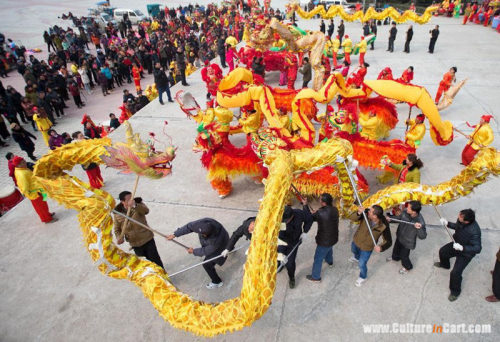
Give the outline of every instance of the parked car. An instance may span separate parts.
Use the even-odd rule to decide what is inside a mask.
[[[141,21],[145,20],[147,18],[140,10],[136,9],[132,10],[133,9],[115,9],[114,12],[114,19],[118,22],[119,22],[123,19],[126,14],[132,23],[132,24],[136,24]]]

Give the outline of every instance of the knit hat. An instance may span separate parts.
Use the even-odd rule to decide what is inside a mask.
[[[491,118],[493,118],[493,116],[491,115],[484,115],[480,117],[482,118],[481,119],[488,123],[490,122]]]
[[[18,156],[14,156],[12,160],[12,165],[13,163],[14,167],[16,167],[23,161],[25,160],[22,157]]]

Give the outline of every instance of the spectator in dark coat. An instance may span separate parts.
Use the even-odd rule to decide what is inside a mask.
[[[12,137],[18,144],[21,150],[25,151],[31,160],[35,161],[38,159],[34,155],[35,147],[34,142],[30,139],[38,139],[15,122],[11,124]]]
[[[388,51],[392,53],[394,50],[394,42],[396,38],[397,32],[396,23],[394,22],[392,22],[392,24],[391,28],[389,32],[389,40],[387,52]]]
[[[206,260],[213,258],[221,254],[227,245],[229,238],[228,234],[224,227],[216,220],[209,218],[205,218],[188,223],[184,226],[179,228],[171,235],[167,237],[168,240],[172,240],[177,237],[188,234],[193,232],[198,234],[201,247],[197,248],[188,248],[188,253],[197,256],[204,256]],[[203,264],[204,269],[210,277],[212,281],[205,286],[209,289],[217,288],[223,286],[222,280],[218,275],[215,269],[215,264],[223,265],[226,259],[222,257],[207,263]]]
[[[435,44],[438,38],[440,32],[439,31],[439,25],[436,25],[434,29],[430,31],[431,36],[429,46],[429,53],[433,53],[434,51]]]
[[[165,71],[162,70],[161,65],[160,63],[156,63],[154,73],[154,79],[159,96],[159,102],[163,105],[162,95],[164,92],[167,94],[168,100],[169,102],[173,102],[171,96],[169,84],[168,77],[165,72]]]
[[[410,43],[412,39],[413,35],[413,30],[412,25],[410,25],[406,33],[406,39],[405,43],[404,52],[409,53],[410,51]]]
[[[309,82],[312,78],[312,68],[310,62],[309,64],[309,59],[308,57],[304,57],[303,65],[301,69],[299,69],[299,71],[302,75],[303,73],[303,83],[302,88],[307,88]]]
[[[180,46],[177,50],[176,58],[176,62],[178,70],[180,73],[181,81],[183,86],[189,86],[189,85],[186,81],[185,75],[186,65],[186,59],[183,51],[181,47]]]
[[[110,113],[109,115],[110,119],[110,128],[115,129],[119,127],[120,126],[120,122],[119,121],[116,117],[114,113]]]

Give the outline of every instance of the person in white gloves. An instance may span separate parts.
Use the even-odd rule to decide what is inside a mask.
[[[226,247],[221,254],[224,258],[227,257],[228,253],[234,249],[235,245],[240,238],[245,236],[247,241],[251,239],[254,228],[255,221],[255,217],[249,217],[233,232]]]
[[[480,253],[482,248],[481,243],[481,233],[480,228],[475,219],[475,212],[471,209],[464,209],[459,212],[458,218],[456,223],[452,223],[443,218],[440,220],[443,225],[455,230],[453,237],[454,241],[447,244],[440,248],[439,253],[440,261],[433,264],[437,267],[446,269],[450,269],[450,258],[456,257],[455,263],[450,275],[450,281],[449,285],[450,289],[449,301],[455,301],[461,293],[462,274],[465,268],[476,254]]]

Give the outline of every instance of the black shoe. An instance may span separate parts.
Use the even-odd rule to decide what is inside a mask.
[[[441,262],[435,262],[434,265],[435,267],[439,268],[448,269],[444,267],[439,263]]]
[[[290,289],[296,288],[295,287],[295,279],[290,279],[289,281],[289,285]]]
[[[160,101],[158,102],[162,105],[164,105],[164,102]]]
[[[184,86],[189,86],[189,84],[187,83],[183,84],[185,83],[181,84]]]
[[[175,102],[171,99],[169,99],[168,102],[172,103]]]
[[[313,282],[321,282],[321,277],[320,279],[316,279],[311,276],[313,275],[307,275],[306,278],[307,279]]]
[[[458,296],[457,296],[450,294],[448,298],[449,301],[452,302],[458,299]]]

